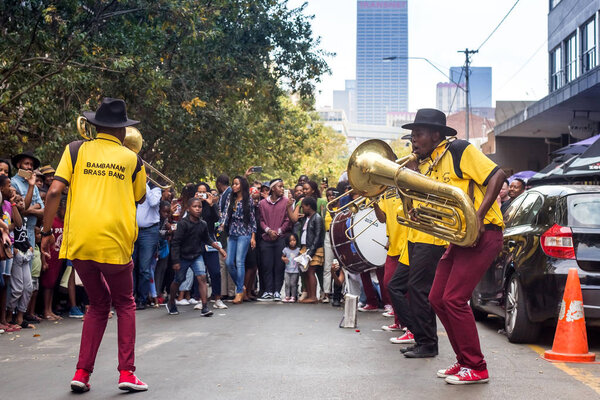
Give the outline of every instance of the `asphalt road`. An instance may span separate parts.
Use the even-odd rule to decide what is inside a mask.
[[[137,373],[150,387],[149,391],[133,396],[150,399],[437,399],[588,399],[600,397],[600,364],[552,364],[540,359],[536,351],[551,347],[553,332],[546,332],[538,347],[512,344],[497,330],[503,325],[497,318],[478,324],[491,378],[487,385],[451,386],[435,376],[436,371],[453,363],[453,353],[440,325],[440,356],[432,359],[405,359],[399,352],[399,345],[390,344],[388,338],[394,335],[379,329],[384,323],[392,323],[378,313],[359,313],[358,330],[337,328],[343,312],[326,304],[314,305],[252,303],[216,311],[212,318],[203,318],[190,307],[180,307],[181,315],[169,316],[164,309],[139,311],[137,315]],[[34,331],[0,335],[0,399],[63,399],[78,396],[69,392],[69,382],[74,372],[82,322],[68,319],[57,323],[44,322]],[[117,389],[116,353],[116,317],[109,323],[91,381],[92,391],[82,395],[87,399],[117,398],[125,394]],[[600,353],[598,334],[591,333],[591,350]]]

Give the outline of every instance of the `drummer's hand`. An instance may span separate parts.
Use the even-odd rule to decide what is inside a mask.
[[[269,237],[273,240],[276,240],[279,236],[276,230],[270,229],[268,233]]]

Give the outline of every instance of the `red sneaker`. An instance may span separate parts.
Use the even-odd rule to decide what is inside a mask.
[[[365,312],[370,312],[377,311],[379,310],[377,306],[367,304],[367,305],[358,308],[358,311]]]
[[[90,390],[89,377],[90,379],[90,373],[83,369],[77,369],[75,374],[71,382],[71,390],[74,392],[82,393]]]
[[[382,330],[387,331],[402,331],[403,329],[401,326],[395,323],[390,325],[385,325],[381,327]]]
[[[449,376],[458,374],[459,373],[461,369],[461,365],[457,362],[452,365],[446,368],[447,369],[442,369],[438,370],[437,375],[437,377],[441,378],[445,378]]]
[[[450,384],[460,385],[461,384],[469,384],[486,383],[489,381],[489,377],[487,369],[481,371],[477,371],[469,368],[462,367],[457,374],[446,377],[445,381]]]
[[[120,376],[118,386],[120,390],[126,390],[131,392],[140,391],[144,391],[148,390],[148,385],[138,379],[132,371],[120,371]]]
[[[390,338],[390,342],[396,344],[413,344],[415,343],[414,336],[409,330],[405,330],[407,331],[402,335],[398,337],[394,337]]]

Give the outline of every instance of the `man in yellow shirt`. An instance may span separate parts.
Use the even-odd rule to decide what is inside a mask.
[[[448,141],[445,137],[455,135],[457,131],[446,126],[446,118],[443,112],[433,109],[422,109],[417,112],[414,123],[402,126],[412,130],[413,150],[422,162],[420,170],[431,178],[459,188],[471,198],[477,215],[477,226],[471,229],[478,229],[478,239],[472,247],[461,247],[451,243],[439,261],[429,296],[430,303],[446,330],[449,339],[457,358],[457,362],[445,369],[438,371],[437,376],[445,379],[448,384],[460,384],[485,383],[489,380],[486,364],[481,350],[475,321],[468,302],[475,287],[501,249],[503,238],[502,234],[503,220],[496,198],[506,177],[503,171],[494,163],[467,141],[461,140]]]
[[[134,152],[123,146],[127,126],[140,122],[127,118],[125,101],[117,99],[105,98],[96,112],[83,112],[88,122],[96,126],[97,136],[94,140],[73,142],[66,146],[47,195],[42,234],[42,250],[47,257],[52,241],[51,229],[63,190],[69,185],[69,189],[60,258],[71,260],[84,285],[89,298],[90,305],[84,321],[77,370],[71,382],[71,389],[76,392],[84,392],[90,390],[89,379],[106,326],[111,303],[115,306],[118,318],[118,353],[120,377],[118,385],[119,389],[133,391],[147,390],[148,386],[134,375],[135,319],[135,304],[133,296],[132,262],[131,258],[137,234],[136,203],[144,202],[146,191],[146,173],[142,161]]]
[[[408,227],[401,225],[397,222],[397,215],[403,212],[402,200],[396,196],[386,197],[374,205],[374,210],[378,220],[386,225],[386,231],[388,238],[388,250],[384,267],[384,277],[383,282],[380,282],[382,292],[386,293],[392,307],[389,311],[393,311],[395,320],[394,324],[386,325],[382,326],[382,329],[388,331],[402,331],[401,322],[397,312],[395,311],[399,304],[398,299],[405,296],[408,273],[408,254],[407,239]],[[402,268],[398,272],[397,268]]]

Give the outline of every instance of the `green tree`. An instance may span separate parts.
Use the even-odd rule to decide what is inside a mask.
[[[325,59],[329,54],[319,48],[319,41],[313,37],[309,18],[303,14],[303,8],[289,9],[285,0],[169,0],[31,1],[3,1],[0,8],[0,152],[13,154],[25,148],[34,148],[43,160],[56,163],[66,143],[77,138],[74,119],[85,110],[95,109],[104,96],[124,98],[127,103],[129,116],[143,121],[139,127],[146,141],[140,155],[180,183],[226,173],[242,172],[266,154],[266,162],[274,171],[293,170],[303,151],[302,142],[323,133],[307,112],[311,105],[314,86],[328,69]],[[291,106],[285,99],[288,93],[298,94],[301,106]]]

